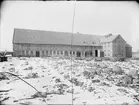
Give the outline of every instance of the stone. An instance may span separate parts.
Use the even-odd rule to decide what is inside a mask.
[[[107,82],[103,82],[99,85],[104,86],[112,87],[109,85],[111,84],[105,83]]]
[[[92,83],[99,83],[101,81],[98,79],[94,79],[96,80],[92,80]]]
[[[0,80],[9,80],[9,78],[8,74],[4,73],[0,73]]]
[[[87,79],[93,78],[95,73],[96,72],[84,71],[83,74]]]
[[[132,76],[134,78],[139,78],[138,70],[129,70],[127,73],[127,75]]]
[[[127,75],[123,77],[122,82],[125,86],[126,85],[132,84],[133,80],[134,79],[130,76]]]
[[[130,93],[126,90],[122,88],[120,88],[116,90],[118,90],[119,91],[127,94]]]
[[[133,84],[139,84],[139,79],[133,79]]]
[[[122,74],[123,72],[120,66],[118,66],[114,65],[113,68],[113,72],[117,74]]]
[[[11,72],[15,72],[15,68],[13,67],[11,68],[9,68],[10,73]]]
[[[30,73],[26,76],[24,77],[28,79],[31,78],[38,78],[38,76],[39,78],[38,73]]]
[[[28,66],[28,67],[23,70],[32,70],[34,68],[32,66]]]
[[[96,89],[92,87],[88,87],[88,91],[91,92],[95,90]]]
[[[61,82],[60,78],[56,78],[58,79],[55,79],[56,84],[57,83]]]

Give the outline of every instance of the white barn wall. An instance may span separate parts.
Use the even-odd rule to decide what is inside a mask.
[[[50,45],[46,44],[48,45],[40,44],[13,44],[14,57],[15,56],[21,56],[19,55],[23,56],[22,53],[22,51],[27,51],[28,49],[29,53],[29,56],[36,56],[36,51],[40,51],[40,56],[42,56],[43,58],[42,51],[44,51],[44,56],[46,56],[46,51],[51,51],[49,50],[54,51],[60,51],[60,54],[57,56],[62,56],[60,57],[64,56],[64,51],[68,51],[68,55],[69,54],[71,50],[71,46],[69,45]],[[72,56],[76,57],[76,53],[77,51],[81,52],[81,56],[84,57],[85,57],[85,52],[87,51],[91,51],[92,49],[93,53],[93,56],[95,56],[95,50],[101,50],[102,47],[100,46],[95,46],[97,47],[91,46],[93,47],[89,46],[77,46],[73,45],[72,47],[72,51],[75,51],[75,55]],[[52,56],[56,56],[58,55],[54,55],[52,52]],[[30,51],[33,51],[33,53],[32,55]],[[61,51],[63,51],[63,54],[61,54]],[[50,55],[49,52],[48,55]],[[25,54],[26,56],[26,53]]]

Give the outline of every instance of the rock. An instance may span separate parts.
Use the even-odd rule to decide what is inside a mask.
[[[27,65],[29,64],[27,60],[24,64]],[[25,59],[26,59],[26,58],[25,57]]]
[[[32,66],[28,66],[28,67],[23,70],[32,70],[34,68]]]
[[[139,95],[134,95],[134,98],[139,101]]]
[[[5,73],[0,73],[0,80],[9,80],[9,75]]]
[[[70,78],[69,74],[65,74],[64,77],[65,79],[69,79]]]
[[[92,87],[88,87],[88,91],[91,92],[95,90],[96,89]]]
[[[38,76],[39,78],[38,73],[29,73],[28,75],[23,78],[25,78],[29,79],[30,78],[38,78]]]
[[[76,79],[78,78],[71,78],[73,79],[69,80],[70,82],[77,86],[81,86],[85,83],[83,82],[81,82]]]
[[[113,68],[113,72],[117,74],[122,74],[123,72],[120,66],[118,66],[114,65]]]
[[[74,93],[75,90],[73,89],[69,89],[65,92],[70,93]]]
[[[133,77],[134,78],[139,78],[138,71],[139,70],[128,70],[130,71],[126,74]]]
[[[130,76],[127,75],[123,77],[122,80],[122,84],[126,86],[130,84],[132,84],[133,80],[134,79]]]
[[[30,96],[33,98],[42,97],[46,98],[47,97],[47,93],[43,92],[37,92],[33,95]]]
[[[104,86],[112,87],[109,85],[111,84],[105,83],[107,82],[103,82],[99,85]]]
[[[139,79],[133,79],[133,84],[139,84]]]
[[[83,74],[87,79],[89,79],[91,74],[89,71],[84,71]]]
[[[114,78],[111,76],[106,76],[106,79],[110,81],[114,81]]]
[[[99,83],[101,81],[98,79],[94,79],[96,80],[92,80],[92,83]]]
[[[120,88],[116,90],[118,90],[119,91],[127,94],[130,93],[126,90],[122,88]]]
[[[107,65],[103,64],[100,64],[100,67],[105,68],[107,68]]]
[[[60,78],[56,78],[58,79],[55,79],[56,84],[57,83],[61,82]]]
[[[10,73],[11,72],[15,72],[15,68],[13,67],[14,68],[9,68]]]
[[[106,68],[108,69],[103,69],[103,72],[107,74],[111,74],[112,73],[112,69],[110,68]]]

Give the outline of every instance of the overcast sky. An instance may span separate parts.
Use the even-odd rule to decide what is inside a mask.
[[[70,32],[72,31],[72,22],[74,6],[74,2],[51,1],[47,2],[41,1],[6,1],[2,6],[1,14],[0,33],[0,47],[1,49],[12,50],[13,29],[16,28],[22,28],[33,29],[44,30]],[[139,5],[135,2],[129,2],[125,1],[114,2],[106,1],[108,2],[96,1],[90,1],[86,2],[76,2],[75,15],[75,17],[74,32],[85,33],[83,34],[101,35],[105,35],[110,33],[115,34],[119,34],[133,47],[133,51],[135,51],[139,49]]]

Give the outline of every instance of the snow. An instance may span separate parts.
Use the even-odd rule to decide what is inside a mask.
[[[122,76],[126,75],[127,72],[131,70],[139,70],[139,65],[136,64],[136,61],[118,62],[104,61],[100,62],[81,60],[73,60],[72,63],[70,59],[54,58],[49,57],[47,58],[34,58],[36,57],[29,58],[23,57],[25,58],[19,58],[13,57],[11,62],[1,62],[0,65],[0,72],[10,72],[15,74],[19,76],[27,82],[31,84],[33,86],[39,91],[45,93],[50,93],[46,95],[45,99],[48,104],[72,104],[72,100],[74,104],[121,104],[127,102],[125,103],[134,104],[139,104],[138,100],[134,98],[134,95],[139,95],[139,93],[134,88],[127,86],[128,87],[121,86],[117,86],[116,83],[117,79],[122,77]],[[19,104],[23,103],[38,104],[47,104],[43,101],[43,97],[32,98],[31,96],[38,92],[24,82],[12,76],[9,76],[9,80],[1,80],[0,83],[0,90],[7,90],[11,89],[10,91],[6,92],[2,92],[0,95],[1,101],[5,98],[10,97],[6,100],[1,102],[5,104]],[[125,74],[119,75],[121,74],[110,74],[111,68],[112,70],[113,65],[116,65],[121,67]],[[92,78],[86,78],[83,74],[83,72],[87,70],[89,72],[94,73]],[[71,80],[71,77],[75,79],[73,85]],[[73,87],[73,100],[72,97],[72,85]],[[107,78],[113,78],[109,80]]]

